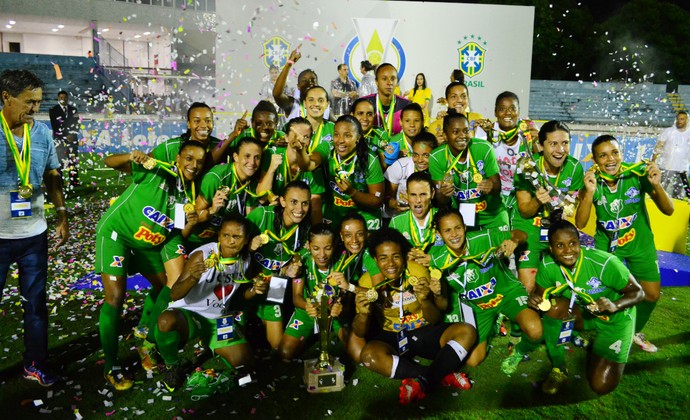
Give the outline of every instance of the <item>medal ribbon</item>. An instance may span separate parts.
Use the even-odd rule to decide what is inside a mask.
[[[162,169],[174,177],[178,177],[178,173],[171,169],[175,166],[175,164],[171,162],[167,162],[152,158],[148,158],[151,159],[155,162],[155,166],[153,167],[158,167]]]
[[[308,291],[310,296],[315,297],[316,293],[316,286],[319,284],[325,285],[331,272],[331,267],[329,267],[328,273],[324,276],[322,273],[320,276],[320,271],[316,267],[315,261],[312,256],[311,267],[311,274],[315,281],[314,289]],[[338,290],[338,288],[334,288],[334,292]]]
[[[236,195],[245,190],[246,194],[247,194],[254,198],[259,198],[269,194],[269,190],[258,193],[252,193],[248,187],[252,181],[248,179],[245,183],[235,189],[231,194]],[[237,186],[241,182],[237,174],[235,164],[233,162],[231,170],[233,176],[234,184],[233,186]]]
[[[470,147],[469,142],[466,149],[467,151],[469,166],[473,173],[474,174],[479,173],[474,162],[474,160],[471,154]],[[453,159],[448,172],[450,172],[450,170],[454,170],[459,173],[464,171],[461,171],[456,167],[459,161],[463,154],[463,152],[461,152]],[[447,161],[451,161],[452,154],[450,152],[450,148],[447,144],[445,153]]]
[[[434,229],[429,225],[431,224],[427,222],[426,231],[423,238],[421,238],[421,233],[411,211],[410,211],[408,216],[409,222],[409,226],[412,240],[414,247],[426,252],[429,246],[435,242],[435,234]],[[431,208],[429,213],[427,216],[427,221],[432,220],[435,212],[433,208]]]
[[[185,182],[181,174],[182,173],[182,169],[178,166],[177,167],[181,183],[182,185],[182,189],[188,202],[195,206],[195,200],[196,196],[195,191],[195,183],[192,179],[191,184],[191,192],[192,196],[190,199],[190,197],[187,193]],[[162,168],[167,170],[166,168],[162,167]]]
[[[322,132],[324,124],[325,123],[321,122],[317,131],[312,138],[312,140],[311,144],[308,149],[309,153],[310,154],[314,152],[320,143],[321,141]]]
[[[501,141],[507,143],[513,139],[518,133],[518,125],[512,129],[501,133],[498,133],[498,141],[501,142]]]
[[[627,164],[621,163],[621,167],[616,175],[612,176],[605,173],[598,168],[594,169],[599,177],[605,180],[610,181],[614,181],[623,176],[629,173],[632,173],[639,176],[643,176],[647,174],[647,169],[646,167],[647,161],[643,161],[632,164]]]
[[[351,161],[350,169],[344,170],[346,173],[345,177],[349,178],[354,172],[357,159],[357,154],[355,150],[353,153],[345,159],[341,160],[337,153],[334,150],[332,159],[330,159],[332,167],[332,171],[335,178],[339,177],[339,173],[341,168],[346,164]]]
[[[351,264],[354,259],[360,255],[359,253],[350,255],[349,257],[345,258],[346,252],[343,253],[343,254],[336,265],[335,272],[341,272],[341,273]]]
[[[28,124],[24,124],[23,147],[21,152],[19,151],[13,135],[2,111],[0,111],[0,117],[2,120],[2,124],[4,133],[14,159],[20,181],[21,186],[25,186],[29,185],[29,180],[31,157],[31,146],[30,129]]]
[[[442,267],[440,267],[440,270],[445,270],[451,267],[461,261],[473,261],[479,265],[483,265],[488,258],[498,247],[492,247],[483,252],[473,255],[463,256],[459,256],[456,254],[446,245],[448,253]]]
[[[292,237],[299,227],[299,225],[295,225],[287,232],[283,234],[283,228],[281,228],[281,237],[278,236],[273,232],[269,230],[263,232],[270,237],[275,241],[281,244],[284,249],[289,255],[294,255],[298,253],[287,246],[285,242]]]
[[[566,281],[566,285],[569,286],[575,296],[581,297],[587,303],[594,303],[594,299],[586,293],[576,290],[575,284],[578,278],[581,271],[582,262],[584,261],[584,257],[581,252],[580,258],[575,269],[574,274],[571,275],[568,269],[567,269],[560,265],[561,274],[562,273]],[[570,307],[572,310],[572,299]]]
[[[402,136],[402,144],[400,148],[401,152],[403,149],[407,151],[407,154],[408,156],[411,152],[412,148],[411,143],[409,143],[406,136],[404,132],[401,132]]]
[[[395,95],[393,95],[388,114],[384,114],[382,104],[379,98],[378,94],[376,95],[377,109],[380,121],[383,122],[384,128],[390,137],[393,130],[393,115],[395,111],[395,103],[396,99]]]
[[[218,241],[218,252],[219,256],[216,263],[216,267],[218,271],[223,272],[225,268],[234,264],[240,261],[240,257],[228,257],[226,258],[222,257],[221,245]],[[240,272],[242,276],[242,280],[235,280],[232,282],[239,284],[243,284],[251,282],[252,280],[245,277],[243,268],[243,264],[239,265]]]

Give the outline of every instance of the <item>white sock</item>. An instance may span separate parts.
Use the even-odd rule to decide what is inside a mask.
[[[468,351],[460,344],[458,342],[454,340],[450,340],[447,344],[448,345],[454,350],[460,361],[464,361],[468,354]]]
[[[390,377],[392,380],[395,376],[395,375],[399,362],[399,356],[395,355],[392,355],[392,365]]]

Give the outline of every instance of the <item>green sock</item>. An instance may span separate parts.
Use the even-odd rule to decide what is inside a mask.
[[[515,349],[521,354],[527,354],[536,349],[540,344],[542,340],[533,340],[529,338],[526,334],[523,334],[520,342],[516,345]]]
[[[171,291],[170,287],[165,286],[158,294],[155,303],[151,309],[149,316],[148,332],[147,339],[152,342],[155,342],[155,336],[154,331],[155,331],[160,314],[167,309],[168,305],[171,301],[170,295]]]
[[[105,365],[104,363],[105,372],[109,372],[117,362],[118,344],[118,333],[122,308],[120,307],[114,307],[109,304],[104,302],[101,308],[99,319],[99,328],[101,345],[103,349],[105,357]]]
[[[151,312],[153,309],[156,300],[159,293],[155,288],[152,288],[148,295],[146,297],[142,308],[142,312],[139,324],[139,326],[145,326],[149,325],[150,320],[151,316]]]
[[[180,341],[180,334],[176,331],[166,332],[162,332],[157,328],[155,328],[155,337],[159,352],[167,365],[175,365],[179,363],[179,353],[178,353]]]
[[[635,333],[641,332],[649,320],[657,302],[651,302],[643,300],[636,305],[636,320]]]
[[[557,368],[561,368],[565,366],[565,347],[557,345],[563,323],[562,320],[552,318],[545,315],[542,319],[543,328],[544,332],[543,335],[546,346],[547,353],[551,359],[553,367]]]

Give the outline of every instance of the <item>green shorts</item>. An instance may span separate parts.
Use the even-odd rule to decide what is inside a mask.
[[[280,304],[263,302],[256,305],[256,313],[259,318],[264,321],[283,321],[282,313],[282,309]]]
[[[306,311],[300,308],[296,308],[285,329],[285,334],[300,339],[305,339],[314,334],[314,329],[315,319],[309,316]],[[341,327],[340,323],[337,319],[333,319],[333,331],[337,334]]]
[[[188,342],[197,338],[202,340],[213,351],[220,348],[232,346],[247,343],[246,339],[243,334],[239,326],[243,325],[244,316],[242,312],[233,312],[235,325],[233,338],[228,340],[218,341],[216,330],[216,319],[208,319],[194,312],[185,309],[175,308],[183,314],[188,324],[189,333]]]
[[[524,224],[524,222],[513,225],[513,229],[517,229],[521,230],[527,234],[527,241],[516,250],[516,254],[518,257],[516,263],[518,269],[525,269],[530,268],[535,269],[539,268],[541,261],[541,255],[544,250],[548,250],[548,242],[542,242],[540,236],[540,230],[541,228]]]
[[[181,256],[186,257],[193,249],[187,249],[184,239],[179,232],[174,234],[173,234],[171,238],[163,244],[163,247],[161,251],[161,255],[163,262],[167,262],[171,260],[175,259]]]
[[[512,226],[515,214],[519,211],[518,208],[515,193],[509,195],[505,195],[501,194],[501,198],[504,205],[508,214],[509,221],[511,227]]]
[[[660,272],[657,255],[655,247],[650,247],[648,252],[644,253],[647,255],[638,255],[626,258],[623,259],[628,268],[637,281],[660,282]]]
[[[509,231],[510,229],[510,222],[508,212],[504,209],[497,214],[487,223],[483,225],[479,226],[475,226],[474,229],[468,229],[471,230],[480,229],[484,230],[493,229]]]
[[[165,271],[160,252],[162,247],[161,245],[143,249],[136,249],[128,246],[122,241],[117,239],[117,234],[113,231],[101,232],[100,229],[97,233],[96,246],[95,272],[99,273],[125,277],[129,274],[139,273],[146,274],[153,274],[162,273]]]
[[[515,284],[505,295],[497,294],[495,298],[501,297],[500,301],[496,302],[495,306],[482,309],[475,304],[472,304],[477,323],[478,343],[482,343],[488,339],[493,331],[496,320],[500,313],[504,313],[512,322],[516,319],[518,314],[523,310],[527,308],[528,295],[523,286]],[[460,310],[459,305],[455,304],[451,313],[446,314],[444,322],[449,323],[460,321]]]
[[[594,353],[607,360],[618,363],[626,363],[633,341],[633,337],[635,332],[636,314],[636,307],[624,309],[624,316],[621,321],[612,323],[603,321],[598,318],[591,315],[583,310],[584,330],[597,330],[597,335],[594,341],[592,350]]]

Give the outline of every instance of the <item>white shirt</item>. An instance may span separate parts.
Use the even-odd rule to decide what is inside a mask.
[[[401,196],[406,197],[407,191],[407,178],[415,172],[414,163],[411,156],[407,156],[399,159],[387,168],[386,172],[384,174],[384,178],[394,185],[398,185],[396,196],[396,200],[399,202],[409,203],[407,199],[401,200]],[[384,209],[384,215],[387,217],[392,217],[398,214],[398,212],[392,209],[387,208],[387,205]]]
[[[688,164],[690,153],[690,129],[686,128],[682,131],[677,128],[675,125],[664,130],[659,138],[660,144],[663,148],[660,155],[659,164],[661,169],[680,172],[684,172],[688,170]]]

